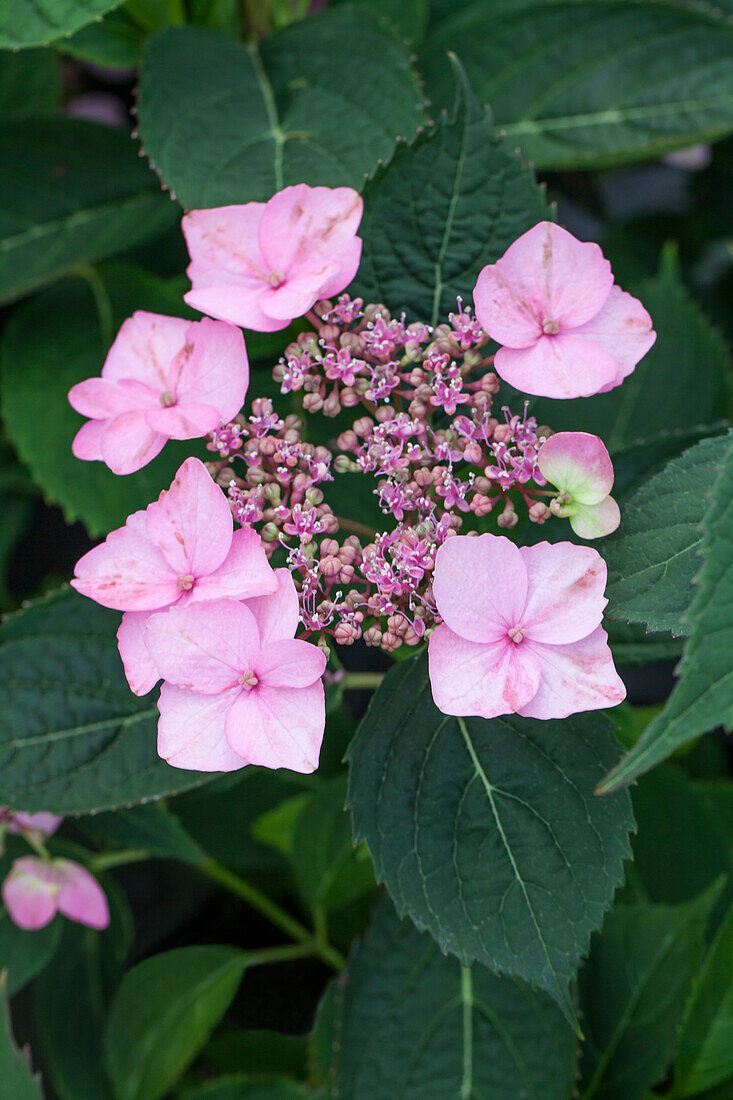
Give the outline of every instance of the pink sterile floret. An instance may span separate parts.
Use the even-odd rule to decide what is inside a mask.
[[[437,552],[434,579],[434,598],[444,622],[431,637],[429,647],[429,670],[434,702],[446,714],[491,718],[512,712],[539,719],[561,718],[576,712],[614,706],[625,698],[625,688],[615,670],[605,631],[600,626],[605,600],[606,565],[593,548],[564,543],[518,547],[505,537],[486,534],[479,537],[453,536]]]
[[[13,811],[5,807],[0,807],[0,828],[4,825],[12,833],[21,834],[27,832],[39,833],[45,836],[50,836],[56,831],[63,820],[63,817],[44,812],[32,814],[19,811]]]
[[[150,617],[144,640],[164,679],[159,702],[158,751],[172,766],[207,771],[229,771],[251,764],[311,773],[317,766],[325,722],[325,699],[321,678],[327,659],[317,646],[294,638],[299,619],[298,597],[292,577],[286,569],[277,569],[278,593],[241,603],[220,599]]]
[[[277,581],[257,533],[251,529],[234,530],[229,501],[197,458],[189,458],[181,465],[170,488],[145,510],[131,514],[124,527],[112,532],[102,544],[92,549],[78,561],[71,585],[86,596],[107,607],[125,611],[117,638],[128,681],[135,694],[146,694],[160,677],[141,638],[150,611],[220,598],[239,599],[276,592]]]
[[[24,930],[37,930],[48,924],[58,911],[70,919],[98,930],[106,928],[110,918],[107,900],[101,887],[91,873],[76,862],[66,859],[46,861],[32,855],[15,860],[2,888],[2,898],[12,920]]]
[[[616,501],[609,495],[614,482],[614,470],[608,451],[600,438],[592,434],[580,432],[561,432],[552,436],[541,446],[537,458],[537,464],[544,478],[560,490],[560,495],[552,502],[551,509],[557,516],[569,518],[572,529],[582,538],[591,539],[608,535],[620,525],[620,510]]]
[[[236,327],[207,319],[196,322],[139,311],[123,323],[103,366],[101,378],[90,378],[73,386],[69,393],[69,402],[78,413],[91,418],[78,432],[71,447],[76,458],[103,461],[115,474],[129,474],[143,467],[160,452],[168,439],[187,439],[201,437],[235,417],[243,405],[249,378],[248,362],[242,333]]]
[[[620,384],[656,340],[650,316],[639,301],[615,285],[610,264],[595,243],[582,243],[561,227],[549,222],[539,223],[514,242],[497,262],[482,269],[474,292],[475,312],[487,334],[502,346],[496,354],[493,368],[507,382],[526,393],[555,398],[572,398],[605,392]]]
[[[260,332],[284,329],[295,318],[303,316],[319,299],[332,297],[349,285],[358,270],[362,243],[356,235],[364,206],[358,193],[347,187],[333,189],[302,184],[282,189],[267,202],[192,211],[183,218],[182,227],[191,258],[187,272],[193,287],[184,297],[187,303],[204,313]]]

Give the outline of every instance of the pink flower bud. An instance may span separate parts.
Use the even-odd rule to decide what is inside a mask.
[[[16,859],[2,887],[2,897],[9,915],[18,926],[27,930],[35,930],[47,926],[58,911],[72,920],[98,930],[105,928],[109,923],[109,911],[105,894],[93,876],[79,864],[67,859],[48,861],[32,856]]]

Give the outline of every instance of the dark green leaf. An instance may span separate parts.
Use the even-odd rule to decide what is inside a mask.
[[[313,1094],[297,1083],[285,1077],[257,1077],[245,1075],[239,1075],[223,1078],[184,1092],[180,1100],[316,1100]]]
[[[438,9],[419,61],[431,99],[444,106],[452,95],[445,51],[454,49],[464,62],[481,101],[490,103],[499,123],[525,154],[541,167],[588,167],[642,158],[699,141],[714,139],[730,131],[733,102],[733,7],[728,0],[712,5],[687,1],[665,4],[643,0],[631,4],[602,0],[557,0],[550,5],[539,0],[464,0]]]
[[[674,1097],[694,1096],[733,1076],[733,908],[731,908],[706,956],[704,964],[694,981],[680,1032],[674,1069]]]
[[[87,816],[80,823],[80,828],[98,844],[107,845],[115,848],[143,850],[154,856],[175,859],[198,866],[207,858],[205,852],[187,832],[173,813],[158,803],[149,803],[131,808]]]
[[[622,859],[629,854],[628,836],[633,820],[627,798],[608,804],[592,795],[595,783],[619,750],[604,714],[577,715],[562,721],[539,721],[512,716],[491,720],[450,718],[433,705],[424,658],[406,660],[391,671],[375,696],[348,754],[351,766],[348,804],[353,812],[356,838],[367,840],[379,880],[386,883],[400,913],[408,913],[420,928],[428,928],[443,948],[468,963],[475,960],[503,973],[519,976],[547,990],[570,1012],[567,988],[593,929],[598,928],[622,877]]]
[[[295,24],[248,47],[214,31],[191,27],[161,31],[146,46],[139,102],[140,131],[145,149],[163,180],[187,208],[265,200],[286,185],[301,183],[362,187],[365,176],[379,159],[390,156],[396,136],[412,137],[421,120],[421,98],[405,54],[390,33],[384,31],[364,12],[338,7]],[[335,63],[348,43],[348,64]]]
[[[85,420],[68,405],[67,392],[75,382],[100,374],[107,349],[91,290],[85,281],[73,279],[53,287],[18,309],[7,327],[2,346],[2,413],[8,434],[48,501],[60,504],[69,523],[81,519],[93,537],[123,525],[129,513],[145,507],[169,486],[180,463],[192,452],[191,443],[168,443],[159,457],[137,473],[123,477],[115,475],[102,463],[77,460],[70,451],[74,436]],[[135,269],[116,266],[104,271],[103,294],[108,294],[114,327],[137,308],[168,314],[186,315],[178,282],[162,280]],[[43,395],[43,446],[38,446],[39,394]]]
[[[626,624],[608,620],[605,624],[609,637],[609,641],[616,665],[622,667],[645,665],[653,662],[677,659],[682,651],[683,642],[681,638],[676,638],[667,632],[651,634],[640,624]]]
[[[463,968],[456,959],[442,954],[433,939],[419,934],[410,921],[399,921],[387,899],[377,909],[373,926],[350,960],[344,977],[331,987],[320,1007],[313,1039],[313,1052],[319,1079],[329,1086],[329,1095],[347,1100],[454,1100],[484,1097],[494,1100],[516,1100],[520,1097],[565,1100],[572,1094],[575,1056],[573,1035],[559,1011],[545,994],[533,992],[524,983],[498,977],[481,967]]]
[[[148,800],[204,781],[209,775],[172,769],[156,753],[157,710],[154,696],[139,698],[131,693],[123,675],[115,638],[119,615],[67,590],[33,604],[28,609],[7,618],[0,629],[0,805],[21,806],[29,812],[44,810],[66,814],[83,813]]]
[[[78,264],[97,261],[161,234],[176,220],[178,209],[161,193],[154,175],[148,168],[127,131],[93,122],[65,117],[46,119],[10,119],[2,125],[0,148],[0,303],[11,301],[58,277]]]
[[[411,319],[436,322],[456,307],[456,296],[470,297],[481,268],[499,258],[516,238],[548,214],[541,190],[513,152],[498,139],[487,114],[478,108],[462,71],[457,67],[458,95],[452,118],[443,117],[438,125],[420,134],[412,145],[399,145],[389,163],[377,171],[364,188],[365,213],[361,231],[364,247],[356,287],[366,301],[385,303],[394,314],[406,310]]]
[[[156,1100],[167,1091],[200,1050],[212,1029],[225,1012],[236,992],[247,962],[245,952],[221,946],[180,948],[157,955],[140,963],[125,975],[113,1002],[107,1021],[105,1036],[105,1057],[116,1100]]]
[[[264,1073],[276,1068],[279,1072],[286,1073],[298,1078],[305,1078],[308,1072],[307,1061],[307,1043],[305,1037],[264,1030],[245,1031],[240,1028],[222,1026],[217,1030],[201,1054],[201,1062],[207,1067],[211,1067],[220,1075]]]
[[[101,21],[90,24],[78,31],[72,36],[57,43],[57,48],[64,53],[76,58],[102,66],[120,69],[133,68],[138,66],[142,49],[146,36],[146,30],[123,9],[118,11],[112,11]]]
[[[715,888],[692,903],[676,907],[650,906],[619,907],[606,917],[602,933],[594,937],[590,958],[580,973],[581,1004],[587,1041],[582,1053],[582,1100],[642,1100],[647,1088],[658,1082],[667,1066],[690,986],[702,957],[705,922],[716,895]]]
[[[696,594],[685,618],[691,630],[678,671],[679,680],[664,710],[650,725],[635,747],[598,787],[604,792],[629,782],[668,756],[677,748],[720,724],[728,728],[733,724],[733,667],[730,662],[733,651],[733,439],[732,435],[703,520],[703,537],[701,548],[704,562],[698,577]]]
[[[0,905],[0,970],[7,969],[8,994],[12,995],[22,988],[46,966],[53,956],[58,945],[61,928],[61,918],[57,918],[44,928],[33,932],[22,929],[15,925],[4,906]]]
[[[378,20],[379,24],[389,30],[400,39],[414,44],[423,37],[428,21],[429,0],[336,0],[338,4],[345,3],[350,6],[362,8]]]
[[[5,977],[4,973],[0,970],[0,1080],[3,1091],[9,1100],[42,1100],[42,1093],[37,1080],[32,1074],[30,1067],[30,1057],[28,1052],[22,1052],[17,1048],[13,1037]]]
[[[0,48],[14,49],[44,45],[66,35],[91,22],[119,4],[120,0],[12,0],[0,9]]]
[[[624,505],[622,526],[601,545],[609,569],[608,614],[611,618],[646,623],[652,631],[670,630],[677,635],[690,632],[683,619],[694,597],[694,578],[700,567],[701,527],[710,488],[726,450],[727,438],[723,436],[700,441],[645,483]]]
[[[52,113],[59,108],[61,97],[61,86],[59,64],[58,60],[51,51],[39,50],[20,53],[0,52],[0,115],[3,119]]]

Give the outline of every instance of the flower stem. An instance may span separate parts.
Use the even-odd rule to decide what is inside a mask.
[[[87,867],[93,874],[116,867],[135,862],[141,862],[152,857],[149,851],[140,849],[136,850],[128,850],[103,852],[95,856],[87,863]]]
[[[385,672],[347,672],[336,682],[340,687],[347,690],[362,690],[377,689],[381,684],[386,674]]]
[[[102,339],[105,349],[111,344],[113,335],[113,313],[110,299],[103,281],[95,267],[88,263],[81,263],[71,270],[70,274],[76,275],[86,281],[92,293],[97,311]]]
[[[316,936],[304,925],[251,884],[214,860],[209,860],[199,866],[200,872],[245,901],[294,940],[301,945],[309,944],[313,954],[337,971],[343,968],[345,961],[342,955],[329,944]]]
[[[351,533],[363,536],[372,540],[376,537],[378,533],[376,529],[356,521],[336,516],[340,528]]]

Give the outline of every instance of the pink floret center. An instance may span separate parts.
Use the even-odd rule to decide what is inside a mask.
[[[269,274],[267,281],[273,289],[278,289],[284,284],[285,280],[284,276],[279,272],[274,271]]]
[[[525,632],[523,628],[519,626],[514,626],[507,631],[507,637],[516,645],[520,644],[525,639]]]
[[[161,393],[159,398],[161,406],[166,407],[170,407],[175,405],[177,400],[175,394],[170,390],[166,390]]]
[[[556,335],[559,331],[559,322],[554,319],[545,319],[542,326],[543,332],[546,335]]]
[[[253,670],[246,670],[240,677],[238,683],[248,692],[258,685],[259,679]]]
[[[194,586],[195,578],[192,574],[178,575],[177,584],[178,588],[184,591],[190,591]]]

